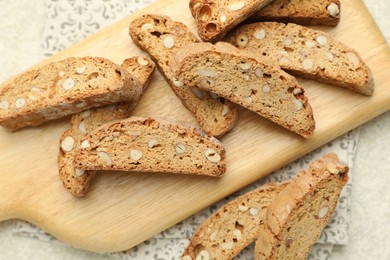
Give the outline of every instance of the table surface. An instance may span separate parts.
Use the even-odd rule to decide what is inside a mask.
[[[354,163],[350,228],[350,242],[345,246],[335,247],[331,259],[390,259],[390,240],[388,236],[390,232],[390,190],[387,186],[390,182],[390,112],[388,112],[360,127],[360,137]],[[35,64],[42,59],[41,38],[44,21],[44,6],[45,0],[21,0],[17,1],[4,0],[0,2],[0,62],[1,66],[0,77],[0,83],[12,75]],[[0,259],[43,259],[49,256],[54,259],[107,259],[107,257],[85,251],[17,236],[12,233],[13,221],[0,222]],[[386,39],[390,43],[390,20],[387,16],[390,12],[390,0],[364,0]]]

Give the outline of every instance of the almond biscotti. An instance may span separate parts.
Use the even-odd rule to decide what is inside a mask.
[[[339,161],[338,157],[334,154],[330,154],[325,156],[320,160],[312,162],[308,171],[299,173],[274,199],[268,207],[266,220],[261,229],[261,233],[255,245],[255,259],[284,259],[289,260],[302,259],[306,259],[309,252],[312,246],[318,239],[322,231],[328,222],[337,204],[341,190],[346,185],[348,177],[348,167]]]
[[[132,75],[139,80],[140,84],[142,87],[143,93],[149,85],[156,67],[155,63],[149,58],[148,57],[138,56],[137,56],[126,59],[121,65],[128,73]]]
[[[97,57],[91,57],[75,58],[71,57],[61,61],[51,63],[40,68],[23,73],[10,83],[4,86],[0,91],[0,125],[12,131],[25,127],[38,125],[51,120],[59,118],[85,110],[92,107],[96,107],[122,101],[128,101],[137,100],[142,92],[142,89],[137,81],[123,68],[106,59]]]
[[[96,171],[86,171],[74,168],[73,165],[74,154],[77,147],[84,147],[89,145],[85,140],[86,134],[107,122],[128,117],[135,106],[138,100],[134,100],[130,102],[122,102],[102,107],[94,108],[85,111],[72,116],[70,128],[63,133],[60,140],[60,149],[58,159],[59,177],[65,189],[75,196],[80,197],[85,196],[94,177]],[[121,66],[132,75],[137,78],[144,91],[147,87],[155,68],[155,64],[148,58],[139,56],[126,59]]]
[[[258,238],[260,234],[259,225],[264,222],[267,208],[274,198],[289,182],[281,183],[268,183],[257,189],[240,196],[225,205],[208,218],[200,225],[191,239],[190,243],[183,254],[182,260],[209,259],[231,259],[246,247]]]
[[[174,92],[181,100],[184,106],[193,114],[200,126],[207,134],[220,137],[230,130],[233,126],[236,120],[237,112],[234,104],[212,93],[201,90],[196,86],[189,88],[175,78],[171,72],[168,64],[174,53],[180,48],[199,41],[192,33],[187,26],[179,22],[173,21],[169,17],[157,15],[152,15],[148,14],[135,19],[130,25],[129,33],[135,44],[150,54],[158,66],[161,73],[165,78]]]
[[[287,24],[272,22],[262,22],[252,24],[244,25],[235,29],[226,40],[237,47],[251,52],[259,57],[266,57],[276,62],[285,70],[291,74],[350,89],[356,92],[367,95],[372,95],[374,90],[374,84],[373,77],[370,70],[356,51],[343,44],[324,32],[307,28],[296,24]]]
[[[220,42],[215,45],[208,43],[198,43],[179,50],[171,61],[170,65],[173,72],[178,79],[188,86],[197,86],[213,92],[254,112],[304,137],[312,136],[315,126],[312,109],[307,98],[304,94],[304,90],[298,84],[295,78],[282,71],[279,67],[271,62],[265,62],[254,57],[245,52],[239,50],[233,46],[227,43]]]
[[[198,33],[202,40],[214,42],[220,39],[231,29],[271,2],[273,0],[191,0],[189,4],[190,9],[195,19],[198,30]]]
[[[265,21],[274,21],[287,23],[290,22],[305,25],[313,25],[336,26],[340,20],[341,4],[339,0],[275,0],[250,17],[250,20]]]
[[[130,118],[106,124],[95,130],[87,136],[88,148],[80,148],[76,151],[74,163],[75,168],[86,170],[114,170],[136,172],[172,173],[202,175],[213,176],[220,176],[224,174],[226,170],[225,155],[225,150],[222,144],[216,138],[207,136],[201,129],[182,125],[183,124],[174,123],[161,119],[138,117],[130,117]]]

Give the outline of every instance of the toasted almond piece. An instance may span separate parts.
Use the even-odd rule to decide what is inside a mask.
[[[86,70],[86,66],[80,66],[82,67],[77,67],[76,69],[76,73],[80,75],[84,73]]]
[[[157,146],[159,144],[157,140],[155,139],[150,139],[148,142],[148,146],[149,148],[153,148]]]
[[[6,100],[4,100],[0,102],[0,108],[3,109],[8,109],[9,107],[9,102]]]
[[[61,149],[65,152],[69,152],[73,150],[75,143],[75,141],[73,137],[72,136],[68,136],[64,138],[61,143]]]
[[[165,48],[170,49],[174,47],[175,43],[175,39],[173,35],[167,34],[169,35],[165,35],[163,39],[163,44]]]
[[[266,31],[263,29],[258,30],[254,31],[253,35],[256,39],[261,40],[265,39],[266,35]]]
[[[240,1],[233,3],[228,6],[227,5],[227,9],[231,10],[232,11],[237,11],[245,7],[245,1]]]
[[[75,81],[74,79],[69,77],[70,78],[66,78],[63,82],[61,86],[63,87],[63,89],[67,90],[71,90],[75,85]]]
[[[329,15],[333,17],[336,17],[340,12],[339,6],[337,4],[333,3],[331,3],[327,8],[328,12],[329,10]]]
[[[210,255],[208,251],[206,250],[202,250],[202,252],[201,250],[197,256],[196,255],[196,260],[208,260],[210,259]]]
[[[19,109],[24,107],[26,103],[26,100],[23,98],[19,98],[17,99],[16,99],[15,103],[15,107]]]
[[[144,23],[146,24],[143,24],[141,28],[142,28],[143,31],[149,31],[154,29],[154,28],[153,24],[148,23]]]
[[[179,143],[177,144],[175,149],[177,154],[182,154],[186,153],[187,149],[186,150],[186,145],[182,143]]]
[[[248,44],[248,39],[247,35],[243,34],[241,34],[237,36],[236,41],[239,46],[244,47]]]
[[[90,144],[88,140],[83,140],[81,143],[80,147],[83,148],[89,148],[90,146]]]
[[[141,66],[147,66],[149,64],[148,60],[144,59],[143,57],[139,56],[137,59],[137,63]]]
[[[217,72],[203,68],[199,68],[197,71],[197,72],[200,76],[211,77],[215,77],[217,76]]]
[[[227,16],[225,14],[221,13],[220,17],[220,21],[221,23],[225,23],[227,20]]]
[[[205,155],[208,160],[214,163],[217,163],[221,161],[221,156],[214,150],[210,148],[209,148],[205,151]]]
[[[318,218],[322,219],[326,216],[329,211],[329,208],[325,206],[326,207],[322,207],[319,211],[318,214]]]
[[[96,154],[98,154],[98,156],[104,160],[106,164],[111,165],[112,165],[112,161],[108,153],[101,151],[100,151]]]
[[[137,149],[131,149],[130,152],[130,158],[133,160],[138,161],[142,158],[143,154],[143,152],[141,150]]]
[[[79,169],[76,168],[75,171],[75,175],[78,177],[83,176],[85,174],[85,170]]]
[[[250,210],[249,211],[252,216],[255,216],[259,214],[259,210],[256,208],[250,208]]]
[[[317,42],[321,45],[326,45],[328,41],[326,36],[321,35],[316,38]]]

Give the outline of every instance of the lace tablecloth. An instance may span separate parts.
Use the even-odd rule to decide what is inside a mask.
[[[355,130],[331,142],[251,185],[183,221],[153,237],[128,251],[112,254],[125,259],[179,259],[195,230],[201,222],[223,205],[236,197],[257,187],[269,181],[278,181],[290,178],[301,169],[307,169],[310,161],[318,159],[327,153],[334,152],[338,154],[339,158],[351,167],[348,185],[343,189],[339,203],[332,219],[323,232],[318,242],[313,248],[308,259],[314,259],[318,260],[329,259],[332,252],[333,245],[342,245],[348,243],[348,223],[351,185],[353,172],[352,167],[358,136],[358,132]],[[73,44],[120,19],[149,5],[154,0],[104,0],[100,1],[84,0],[46,0],[46,16],[43,41],[42,45],[45,56],[50,56]],[[68,246],[62,243],[40,229],[24,221],[17,221],[14,230],[16,235],[20,235]],[[253,259],[253,243],[239,255],[236,259]]]

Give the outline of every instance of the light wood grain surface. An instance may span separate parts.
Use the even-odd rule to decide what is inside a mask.
[[[83,199],[76,199],[64,191],[58,179],[56,163],[59,137],[68,124],[68,118],[38,127],[26,129],[11,134],[0,128],[0,220],[16,218],[24,219],[41,227],[61,240],[77,247],[100,252],[117,251],[129,248],[163,230],[231,193],[264,176],[293,160],[386,111],[390,108],[390,80],[388,73],[390,66],[390,50],[361,1],[349,1],[344,4],[341,23],[335,28],[322,28],[341,41],[356,49],[371,68],[376,82],[376,91],[372,97],[367,97],[342,89],[306,80],[300,80],[312,105],[317,123],[317,129],[313,137],[306,140],[281,128],[241,108],[238,125],[222,139],[226,146],[228,159],[227,164],[228,170],[225,176],[218,179],[192,176],[115,173],[98,175],[88,196]],[[185,1],[160,0],[146,9],[116,24],[38,65],[70,56],[94,55],[107,57],[119,63],[127,57],[142,53],[131,41],[127,32],[130,21],[142,13],[156,13],[165,14],[188,25],[194,30],[194,25]],[[135,115],[151,115],[195,122],[192,117],[182,106],[160,75],[156,73],[153,82],[135,111]]]

